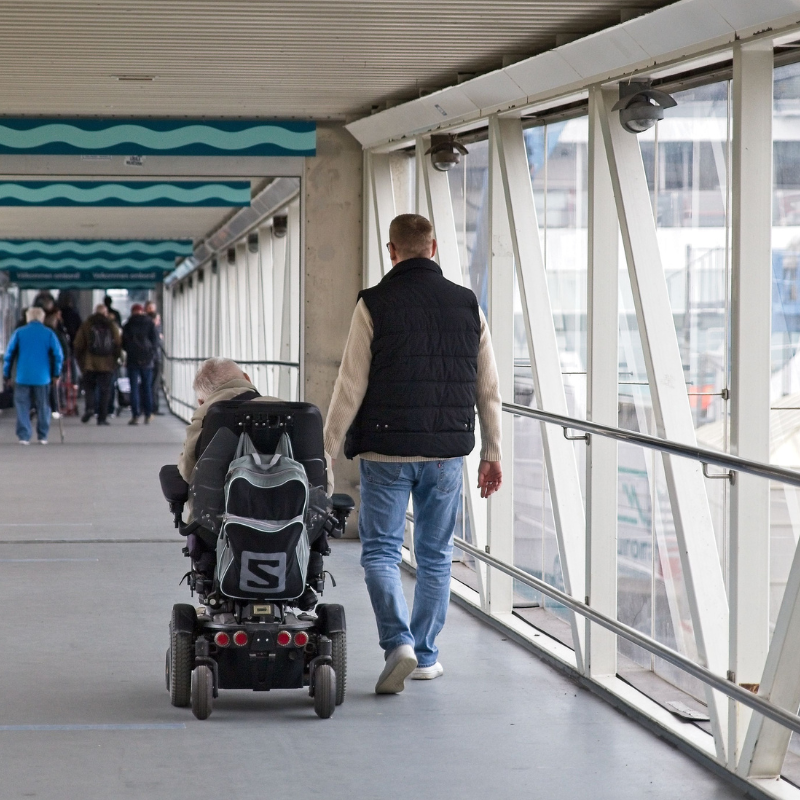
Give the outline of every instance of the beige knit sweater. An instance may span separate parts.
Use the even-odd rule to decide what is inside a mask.
[[[359,300],[354,312],[348,337],[325,425],[324,438],[326,454],[336,458],[348,430],[360,408],[367,389],[372,354],[373,320],[363,300]],[[477,405],[481,436],[481,458],[490,461],[501,461],[501,401],[497,371],[489,330],[483,313],[479,308],[481,328],[478,358]],[[374,461],[397,462],[430,461],[439,460],[435,458],[396,456],[368,452],[361,454],[361,458]]]

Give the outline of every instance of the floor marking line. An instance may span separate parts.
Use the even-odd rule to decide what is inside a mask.
[[[88,562],[98,562],[99,558],[0,558],[0,563],[35,563]]]
[[[21,725],[0,725],[0,732],[47,731],[99,731],[122,730],[173,730],[186,728],[185,723],[137,724],[110,724],[43,724]]]
[[[0,527],[91,527],[95,524],[90,522],[82,523],[62,523],[58,522],[54,523],[32,523],[0,523]]]
[[[81,538],[79,539],[0,539],[0,545],[75,544],[136,544],[145,543],[168,544],[185,543],[185,539],[167,538],[121,538],[117,539],[111,538]]]

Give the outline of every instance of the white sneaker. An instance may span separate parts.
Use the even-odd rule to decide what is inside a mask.
[[[404,644],[386,653],[386,664],[375,687],[376,694],[396,694],[403,691],[405,680],[418,664],[412,645]]]
[[[48,444],[48,440],[46,439],[42,439],[38,442],[42,445],[46,445]]]
[[[431,680],[442,676],[444,671],[441,663],[437,661],[435,664],[425,667],[418,667],[413,670],[409,677],[413,680]]]
[[[19,444],[22,445],[28,445],[31,443],[27,440],[19,440]]]
[[[52,415],[52,418],[57,420],[60,419],[60,412],[56,411],[53,411],[51,417]]]

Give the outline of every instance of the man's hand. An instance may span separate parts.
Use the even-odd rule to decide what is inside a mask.
[[[478,486],[481,490],[481,497],[485,499],[501,488],[502,483],[502,475],[501,462],[481,460],[478,473]]]

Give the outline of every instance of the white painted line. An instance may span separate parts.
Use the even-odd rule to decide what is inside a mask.
[[[99,731],[122,730],[173,730],[186,728],[185,723],[163,723],[161,724],[61,724],[49,725],[45,724],[39,725],[0,725],[0,732],[41,731]]]
[[[0,558],[0,563],[39,563],[72,562],[97,562],[100,560],[96,558]]]
[[[93,523],[88,522],[84,523],[66,523],[56,522],[52,523],[48,522],[39,523],[36,522],[32,523],[0,523],[0,527],[92,527]]]

